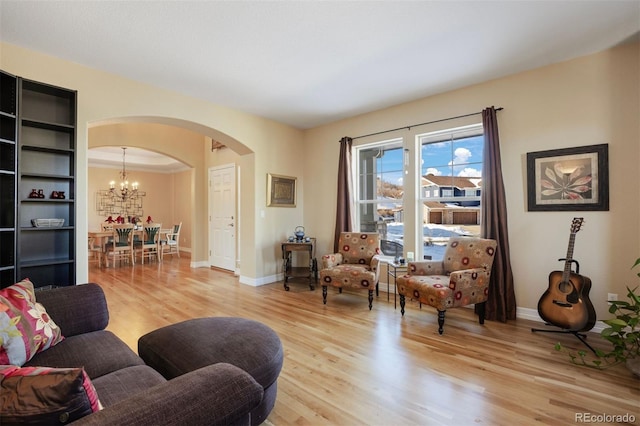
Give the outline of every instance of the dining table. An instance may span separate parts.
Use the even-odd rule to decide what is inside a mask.
[[[106,253],[107,251],[106,246],[109,238],[114,238],[114,230],[101,230],[99,231],[88,231],[88,237],[93,238],[97,246],[101,247],[103,256],[106,262]],[[144,238],[144,230],[143,226],[133,230],[133,236],[139,236],[140,239]]]

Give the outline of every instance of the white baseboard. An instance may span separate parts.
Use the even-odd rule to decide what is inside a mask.
[[[274,275],[270,276],[262,277],[258,279],[248,277],[240,275],[239,278],[239,283],[249,285],[255,287],[256,287],[273,283],[284,280],[284,277],[282,273]]]

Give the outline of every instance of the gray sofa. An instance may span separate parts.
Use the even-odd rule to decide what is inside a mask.
[[[33,356],[24,366],[70,367],[83,367],[94,385],[104,409],[79,419],[72,424],[86,425],[190,425],[251,424],[250,412],[259,405],[263,397],[263,389],[250,374],[235,366],[225,363],[209,365],[168,380],[152,367],[147,365],[119,338],[105,329],[110,318],[103,290],[96,284],[81,285],[36,291],[36,298],[46,309],[48,314],[60,328],[65,339],[57,345]]]

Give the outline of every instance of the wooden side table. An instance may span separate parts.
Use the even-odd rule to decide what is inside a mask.
[[[283,268],[284,272],[284,289],[289,292],[288,280],[291,278],[308,278],[310,289],[314,291],[314,286],[317,279],[318,270],[317,267],[317,262],[315,258],[315,253],[316,239],[310,237],[309,241],[303,240],[287,241],[282,243]],[[293,252],[297,253],[302,252],[308,254],[309,262],[309,266],[305,267],[293,266]]]

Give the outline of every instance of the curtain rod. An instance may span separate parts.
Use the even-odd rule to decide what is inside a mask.
[[[406,126],[398,128],[392,129],[355,137],[352,138],[352,140],[377,135],[383,134],[405,129],[409,130],[413,127],[416,127],[445,121],[477,115],[482,113],[482,111],[478,112],[446,118],[427,122]],[[494,110],[498,111],[504,110],[500,107]]]

